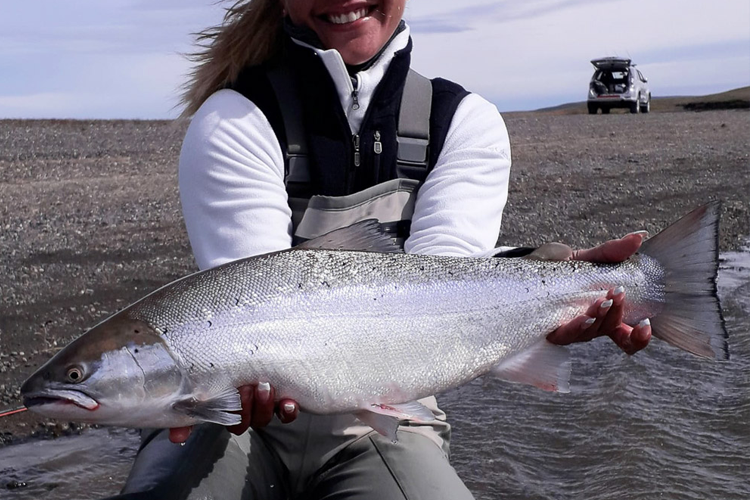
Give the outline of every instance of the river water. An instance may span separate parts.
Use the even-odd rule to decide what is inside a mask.
[[[454,424],[452,462],[477,499],[696,499],[750,500],[750,247],[744,251],[722,254],[719,290],[730,340],[731,361],[719,362],[698,359],[655,340],[646,351],[629,358],[604,339],[575,347],[571,394],[553,394],[493,380],[478,380],[438,398]],[[80,436],[38,441],[0,448],[0,499],[97,499],[117,492],[126,476],[138,443],[136,431],[121,429],[90,429]]]

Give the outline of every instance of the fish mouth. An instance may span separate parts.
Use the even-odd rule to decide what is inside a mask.
[[[24,405],[28,408],[52,405],[74,405],[88,411],[94,411],[100,406],[97,401],[83,393],[78,391],[64,390],[65,391],[46,392],[32,393],[24,396]]]

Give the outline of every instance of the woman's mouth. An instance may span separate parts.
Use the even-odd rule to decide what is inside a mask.
[[[320,17],[332,24],[341,25],[352,23],[367,16],[374,7],[369,8],[365,7],[362,7],[347,13],[330,14],[326,14]]]

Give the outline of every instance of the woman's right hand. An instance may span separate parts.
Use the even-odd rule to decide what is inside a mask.
[[[289,423],[296,419],[300,408],[297,403],[290,399],[283,399],[275,404],[274,397],[274,389],[267,383],[261,383],[256,385],[248,385],[238,388],[242,403],[242,409],[240,413],[242,421],[238,424],[226,428],[231,432],[238,435],[244,433],[249,427],[258,428],[268,426],[275,412],[282,423]],[[186,441],[191,433],[192,427],[170,428],[169,433],[169,440],[174,443],[182,443]]]

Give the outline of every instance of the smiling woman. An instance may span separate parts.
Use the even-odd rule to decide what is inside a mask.
[[[412,42],[408,25],[402,19],[406,0],[240,0],[229,9],[222,25],[205,31],[198,38],[204,49],[195,58],[198,65],[184,97],[191,120],[181,151],[179,180],[182,209],[193,253],[201,270],[256,255],[272,254],[367,219],[376,219],[384,232],[407,253],[467,257],[494,250],[508,193],[510,145],[504,122],[492,103],[443,78],[427,79],[411,69]],[[369,400],[358,399],[354,413],[299,413],[298,397],[268,371],[244,370],[253,376],[238,380],[230,392],[241,401],[241,408],[224,427],[208,424],[148,432],[124,492],[175,497],[174,484],[184,489],[180,498],[271,498],[443,499],[464,500],[472,496],[449,463],[450,428],[433,395],[413,402],[395,388],[397,376],[373,377],[367,383],[380,387]],[[625,294],[619,287],[592,304],[589,311],[557,329],[550,341],[563,344],[609,334],[630,353],[646,345],[651,330],[622,324]],[[579,260],[622,261],[638,249],[642,236],[632,235],[601,249],[567,255],[587,255]],[[330,334],[361,344],[361,325],[331,321]],[[249,330],[243,341],[236,335],[233,352],[253,353],[262,342],[262,329]],[[339,368],[364,384],[363,364],[338,360]],[[201,324],[216,330],[213,304],[200,311]],[[288,359],[300,380],[322,376]],[[414,337],[414,315],[405,314],[402,338]],[[284,337],[285,349],[296,350],[300,326]],[[384,428],[382,418],[397,436],[399,443],[371,430]],[[404,318],[404,310],[395,302],[383,316]],[[260,308],[258,289],[248,285],[251,304]],[[381,344],[366,353],[370,363],[382,356]],[[351,249],[361,239],[351,236],[338,247]],[[244,304],[236,295],[229,298],[229,310]],[[287,310],[287,314],[301,326],[305,319]],[[291,276],[284,286],[302,284]]]

